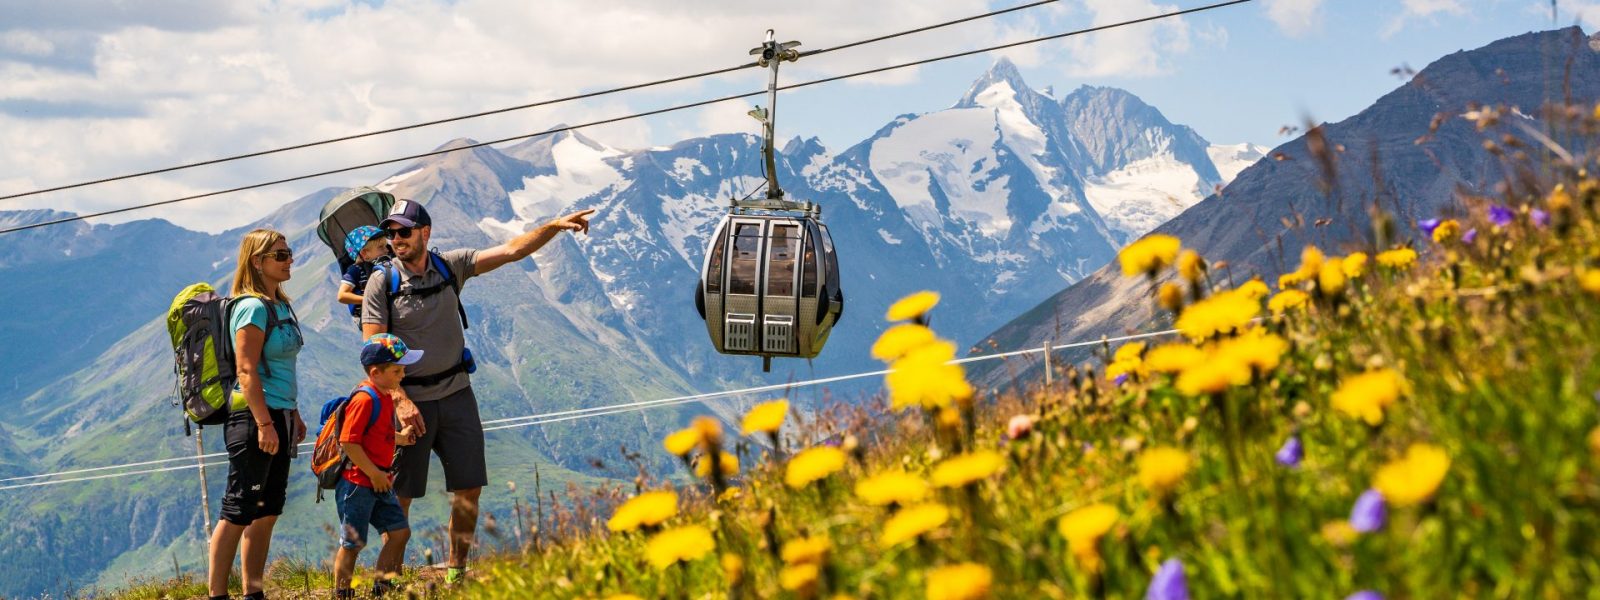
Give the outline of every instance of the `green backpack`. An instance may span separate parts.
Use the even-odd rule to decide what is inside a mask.
[[[177,400],[186,413],[187,421],[203,426],[221,424],[226,421],[237,380],[235,357],[230,325],[231,313],[237,300],[220,294],[207,283],[196,283],[185,288],[172,300],[167,317],[167,326],[174,350]],[[268,321],[263,340],[263,354],[266,347],[266,340],[280,323],[274,303],[267,301]],[[264,359],[261,364],[263,376],[268,375],[268,367]]]

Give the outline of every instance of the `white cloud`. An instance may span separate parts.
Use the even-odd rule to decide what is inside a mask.
[[[1322,6],[1326,0],[1265,0],[1265,8],[1268,18],[1276,24],[1284,34],[1294,37],[1302,36],[1315,30],[1320,26],[1323,16]]]
[[[745,62],[767,27],[777,26],[780,40],[799,39],[811,50],[989,10],[986,1],[828,0],[772,5],[730,0],[684,3],[647,0],[516,2],[489,0],[393,0],[380,6],[320,0],[230,2],[126,0],[108,8],[93,0],[63,0],[28,15],[0,9],[0,93],[0,189],[4,193],[178,164],[523,103]],[[0,204],[0,210],[41,206],[86,211],[153,201],[426,151],[452,138],[495,139],[764,87],[764,75],[748,70],[710,79],[489,117],[360,141]],[[783,67],[784,82],[838,74],[1014,39],[1033,31],[1027,16],[1018,14],[809,58]],[[262,215],[261,206],[282,203],[320,187],[374,182],[402,164],[259,191],[249,198],[227,196],[169,208],[129,213],[113,220],[161,217],[211,231],[240,225]],[[746,101],[586,130],[585,135],[617,147],[644,147],[676,135],[753,130]],[[905,85],[919,80],[917,68],[831,86]],[[62,49],[71,40],[72,61],[27,58]],[[788,121],[787,132],[803,132],[796,121]]]
[[[1600,1],[1588,0],[1562,0],[1559,4],[1558,18],[1570,23],[1577,23],[1591,30],[1600,29]],[[1547,15],[1549,11],[1548,3],[1538,2],[1529,8]]]
[[[1401,13],[1392,19],[1382,32],[1385,37],[1393,35],[1405,28],[1411,22],[1432,18],[1445,14],[1459,16],[1466,14],[1466,10],[1460,0],[1401,0]]]
[[[1169,73],[1173,57],[1188,51],[1191,46],[1191,32],[1187,21],[1179,17],[1097,32],[1069,39],[1067,55],[1071,57],[1070,74],[1082,77],[1121,76],[1149,76]],[[1091,26],[1105,25],[1179,10],[1178,6],[1158,4],[1150,0],[1085,0],[1084,5],[1091,17]]]

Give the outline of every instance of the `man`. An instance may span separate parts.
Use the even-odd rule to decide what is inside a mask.
[[[417,431],[417,441],[399,458],[394,488],[408,518],[411,501],[426,494],[430,450],[439,456],[444,472],[447,491],[452,493],[447,584],[462,581],[475,533],[481,488],[487,484],[483,431],[476,401],[467,371],[471,367],[465,355],[465,314],[459,296],[460,287],[469,279],[530,256],[562,231],[587,232],[593,209],[572,213],[547,223],[498,246],[482,250],[458,249],[435,254],[429,251],[431,219],[423,206],[412,200],[400,200],[381,224],[395,255],[388,267],[372,273],[363,296],[362,325],[364,337],[391,332],[410,346],[430,349],[411,369],[395,394],[397,418]]]

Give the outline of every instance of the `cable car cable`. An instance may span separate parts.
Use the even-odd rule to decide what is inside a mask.
[[[2,229],[0,235],[42,227],[106,216],[309,179],[438,155],[546,135],[704,106],[762,95],[767,91],[759,91],[674,106],[581,124],[472,144],[446,150],[439,150],[349,167],[336,169],[162,201],[143,204]],[[795,89],[857,77],[869,75],[997,50],[1091,33],[1250,2],[1255,0],[1230,0],[1223,2],[1167,13],[967,51],[804,82],[779,86],[779,90]]]
[[[68,184],[0,196],[0,201],[25,197],[219,164],[416,129],[603,96],[725,74],[756,66],[756,61],[743,64],[673,77],[544,100],[512,106],[347,135],[271,149],[252,152]],[[805,55],[816,55],[837,51],[1005,14],[1054,2],[1059,0],[1041,0],[1036,2],[898,32],[811,51]]]

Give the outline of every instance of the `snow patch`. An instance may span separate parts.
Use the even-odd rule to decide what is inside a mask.
[[[1207,148],[1207,153],[1223,180],[1224,185],[1235,179],[1240,172],[1265,157],[1269,149],[1265,147],[1249,143],[1239,143],[1241,144],[1223,145],[1213,144]]]
[[[696,159],[683,157],[679,157],[674,160],[672,173],[677,179],[692,181],[696,175],[696,171],[704,175],[711,175],[710,170],[700,161]]]
[[[386,179],[376,185],[376,189],[386,192],[392,191],[401,183],[406,180],[421,172],[424,169],[418,168],[403,173],[397,174]]]
[[[880,228],[877,231],[881,238],[887,243],[891,245],[899,245],[903,242],[885,230]]]
[[[906,122],[872,144],[869,155],[870,168],[897,204],[910,216],[914,224],[941,225],[945,220],[931,189],[935,183],[948,201],[948,216],[970,222],[986,237],[1001,237],[1012,225],[1007,210],[1009,192],[1006,175],[991,180],[989,176],[998,163],[994,149],[999,138],[993,108],[950,109]]]
[[[509,193],[513,210],[523,225],[535,223],[556,215],[579,200],[624,181],[622,172],[610,165],[607,160],[622,155],[621,151],[604,146],[597,148],[585,144],[574,136],[570,136],[555,144],[551,151],[556,170],[555,174],[524,178],[523,189]]]
[[[1177,160],[1171,154],[1160,154],[1132,163],[1107,175],[1086,180],[1085,195],[1089,203],[1102,217],[1109,228],[1130,240],[1146,233],[1208,196],[1212,192],[1193,167]]]

